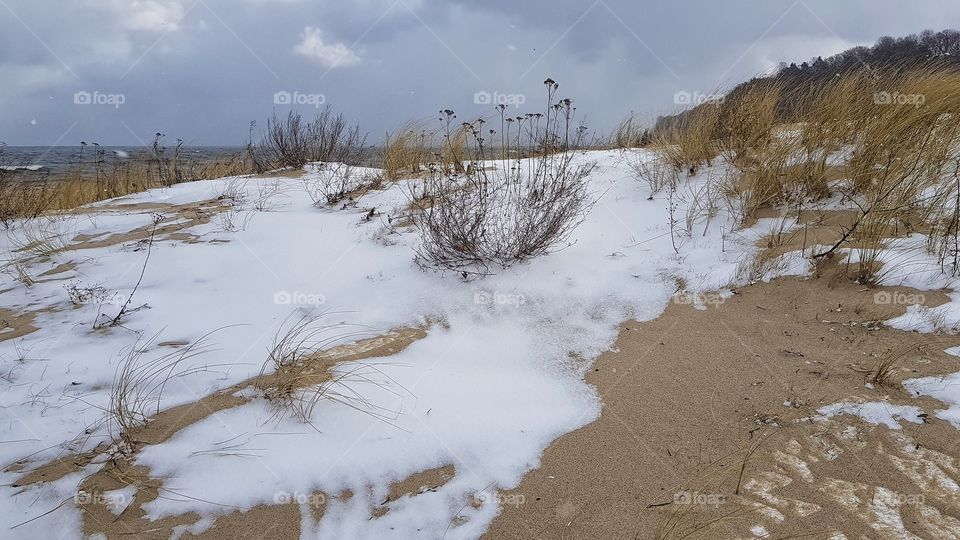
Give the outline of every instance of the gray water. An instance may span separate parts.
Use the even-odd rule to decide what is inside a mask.
[[[76,171],[80,162],[82,149],[83,168],[93,169],[96,151],[95,146],[89,145],[85,147],[77,146],[37,147],[31,146],[0,146],[0,171],[14,171],[26,175],[32,175],[57,177],[72,171]],[[242,151],[243,147],[201,146],[188,147],[181,147],[181,160],[188,163],[193,162],[199,163],[231,157]],[[102,146],[104,167],[110,167],[116,161],[143,161],[153,158],[153,152],[151,148],[140,146]],[[171,157],[174,151],[173,147],[167,147],[165,157]]]

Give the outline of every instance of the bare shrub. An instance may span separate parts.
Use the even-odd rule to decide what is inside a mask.
[[[349,197],[349,194],[359,189],[363,184],[363,180],[356,177],[353,166],[341,163],[325,163],[318,166],[316,170],[317,178],[304,180],[304,186],[315,206],[319,207],[336,204]]]
[[[245,230],[252,218],[252,213],[246,212],[234,208],[230,208],[225,211],[219,212],[216,216],[217,222],[221,231],[231,233]]]
[[[335,114],[328,105],[311,121],[305,122],[300,114],[292,111],[283,119],[274,116],[268,120],[265,133],[259,147],[260,156],[255,161],[268,164],[275,169],[285,167],[300,168],[310,162],[330,162],[353,163],[358,162],[363,156],[366,137],[360,132],[359,126],[349,124],[342,114]]]
[[[108,291],[103,287],[99,285],[85,285],[79,281],[64,284],[64,288],[67,293],[70,300],[73,305],[82,305],[97,302],[101,302],[109,296]]]
[[[137,281],[129,295],[120,307],[115,316],[111,317],[98,311],[98,315],[94,322],[94,329],[99,329],[120,326],[124,317],[145,307],[145,304],[135,308],[131,306],[136,293],[143,281],[151,256],[158,226],[163,219],[163,215],[156,212],[153,216],[153,226],[149,237],[146,243],[146,254]]]
[[[291,167],[298,168],[309,162],[310,143],[307,128],[303,123],[301,114],[291,111],[285,119],[279,119],[275,115],[267,121],[266,133],[262,144],[265,151],[270,157],[270,163],[275,167]]]
[[[576,164],[574,151],[584,131],[573,127],[575,109],[570,99],[554,101],[558,84],[548,79],[546,83],[548,96],[545,114],[530,114],[514,119],[506,118],[501,105],[500,159],[487,163],[491,157],[485,143],[483,119],[464,125],[470,132],[470,145],[473,153],[462,174],[447,174],[435,166],[425,184],[426,197],[410,196],[412,205],[418,209],[415,221],[423,239],[416,259],[422,267],[458,271],[465,277],[488,274],[495,265],[503,268],[547,253],[563,244],[584,218],[592,203],[586,181],[592,166]],[[525,145],[536,149],[536,157],[522,161],[508,157],[511,147],[518,148]],[[453,111],[442,111],[442,120],[455,118]]]
[[[257,193],[252,203],[253,209],[259,212],[266,212],[271,211],[274,207],[274,199],[283,192],[283,187],[279,181],[275,180],[262,181],[257,184]]]
[[[234,232],[244,229],[252,218],[252,213],[244,212],[249,206],[249,195],[246,188],[248,179],[234,176],[227,178],[216,188],[216,199],[227,209],[217,213],[216,218],[221,230],[225,232]]]
[[[247,180],[239,177],[228,177],[217,186],[215,198],[222,204],[231,208],[242,209],[247,205],[249,197],[246,188]]]

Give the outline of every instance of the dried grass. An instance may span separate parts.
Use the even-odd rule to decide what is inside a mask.
[[[401,126],[392,134],[388,134],[384,143],[382,168],[386,179],[392,181],[411,176],[417,176],[423,172],[430,161],[431,149],[435,133],[426,127],[426,122],[420,121],[410,121]]]
[[[124,453],[131,453],[138,443],[135,437],[138,430],[147,424],[150,417],[159,413],[164,392],[168,383],[172,380],[208,370],[213,366],[207,365],[193,365],[189,362],[198,356],[209,353],[213,350],[207,340],[212,332],[181,350],[147,359],[147,352],[154,347],[158,335],[145,342],[138,340],[127,349],[115,373],[107,415],[111,432],[115,429],[119,431],[119,438],[125,445]]]
[[[627,149],[632,148],[643,148],[649,145],[652,141],[649,131],[635,114],[631,113],[628,117],[624,118],[618,125],[612,137],[612,143],[615,148]]]
[[[302,422],[312,425],[315,407],[322,401],[333,401],[350,407],[384,421],[392,420],[394,411],[388,411],[368,401],[356,388],[362,385],[371,384],[381,389],[387,389],[387,384],[396,384],[374,365],[358,362],[351,366],[337,371],[332,371],[338,359],[328,353],[336,344],[367,334],[356,331],[356,327],[341,323],[323,324],[324,314],[316,315],[304,314],[297,318],[288,318],[277,333],[256,383],[256,390],[275,406],[277,417],[289,413]]]

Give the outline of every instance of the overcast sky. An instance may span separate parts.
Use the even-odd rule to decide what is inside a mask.
[[[560,82],[562,97],[572,97],[590,126],[604,133],[632,110],[648,119],[678,109],[677,101],[693,100],[775,67],[781,61],[799,61],[874,42],[881,35],[905,35],[928,29],[960,28],[960,1],[899,2],[878,0],[750,0],[643,1],[631,0],[151,0],[0,0],[0,140],[12,145],[72,145],[84,140],[109,145],[143,145],[158,131],[193,144],[243,144],[251,120],[262,122],[274,111],[285,114],[292,105],[308,115],[324,102],[361,124],[374,141],[409,118],[433,118],[440,108],[454,109],[462,119],[492,110],[488,102],[523,103],[518,112],[534,111],[545,97],[542,82],[548,76]]]

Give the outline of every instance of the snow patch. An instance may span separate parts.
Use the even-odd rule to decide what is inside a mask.
[[[821,407],[817,412],[824,418],[831,418],[838,415],[847,414],[856,416],[873,425],[884,425],[894,430],[902,429],[898,419],[917,424],[922,423],[922,411],[919,407],[897,405],[882,401],[880,402],[867,402],[863,403],[843,402]]]
[[[912,379],[904,381],[903,385],[908,392],[915,396],[928,396],[943,402],[948,405],[947,409],[936,411],[936,416],[953,424],[956,428],[960,429],[960,373],[955,373],[950,375]]]

